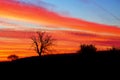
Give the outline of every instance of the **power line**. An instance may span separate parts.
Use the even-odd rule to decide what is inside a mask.
[[[112,16],[113,17],[118,21],[120,21],[120,18],[119,18],[111,12],[106,9],[100,5],[96,2],[92,0],[90,1],[96,6],[101,9],[105,12]]]

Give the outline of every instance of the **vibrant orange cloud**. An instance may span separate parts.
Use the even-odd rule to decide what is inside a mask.
[[[120,32],[120,28],[113,26],[111,26],[100,24],[89,22],[83,20],[72,18],[62,16],[57,14],[57,13],[50,11],[47,10],[47,9],[40,7],[39,7],[32,5],[25,4],[15,3],[11,1],[1,0],[0,3],[0,17],[10,18],[15,19],[26,21],[29,21],[41,24],[47,25],[58,26],[56,27],[61,26],[71,28],[72,28],[85,31],[95,32],[97,35],[97,33],[104,34],[102,33],[107,34],[114,34],[119,36]]]
[[[80,42],[80,44],[88,42],[101,41],[110,41],[114,40],[115,41],[119,41],[120,39],[120,37],[110,36],[106,36],[91,34],[78,32],[70,31],[49,31],[48,34],[52,35],[55,40],[56,38],[56,41],[63,42],[63,43],[60,44],[69,45],[72,43],[69,43],[70,42],[71,42],[77,45],[78,43],[78,46]],[[29,31],[21,31],[7,30],[0,30],[0,37],[4,38],[0,40],[2,40],[2,42],[6,42],[5,40],[5,38],[13,38],[12,39],[12,40],[10,39],[7,41],[8,42],[14,42],[11,44],[18,43],[23,43],[25,44],[24,40],[29,40],[25,42],[28,44],[31,42],[29,41],[31,37],[35,35],[36,33],[31,31],[27,32]],[[65,43],[66,44],[64,44],[64,40],[65,41],[66,41]],[[15,42],[14,40],[15,38],[16,40]],[[68,42],[68,44],[67,43]]]

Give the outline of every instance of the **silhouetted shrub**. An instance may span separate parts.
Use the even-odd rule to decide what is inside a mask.
[[[120,49],[118,48],[112,47],[112,48],[108,50],[109,55],[114,57],[115,56],[120,56]]]
[[[17,59],[20,58],[16,55],[11,55],[7,57],[9,58],[8,59],[12,61]]]
[[[93,45],[88,45],[84,44],[80,46],[80,50],[77,52],[86,56],[94,55],[96,52],[97,48]]]
[[[114,52],[115,52],[119,50],[120,49],[118,49],[114,47],[113,47],[107,51]]]

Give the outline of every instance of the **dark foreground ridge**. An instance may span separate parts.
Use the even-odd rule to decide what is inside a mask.
[[[18,59],[10,62],[1,62],[0,64],[28,64],[33,65],[35,64],[40,65],[47,64],[45,65],[58,64],[80,64],[78,65],[85,64],[120,64],[120,54],[119,50],[118,52],[114,52],[110,53],[112,52],[101,51],[101,53],[99,50],[99,52],[92,54],[87,55],[85,54],[70,54],[54,55],[49,55],[40,57],[38,56],[31,57]]]

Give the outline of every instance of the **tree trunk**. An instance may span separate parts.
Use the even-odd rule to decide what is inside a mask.
[[[37,54],[39,54],[40,57],[42,53],[41,51]]]
[[[43,51],[43,46],[41,45],[39,52],[39,56],[41,56]]]

